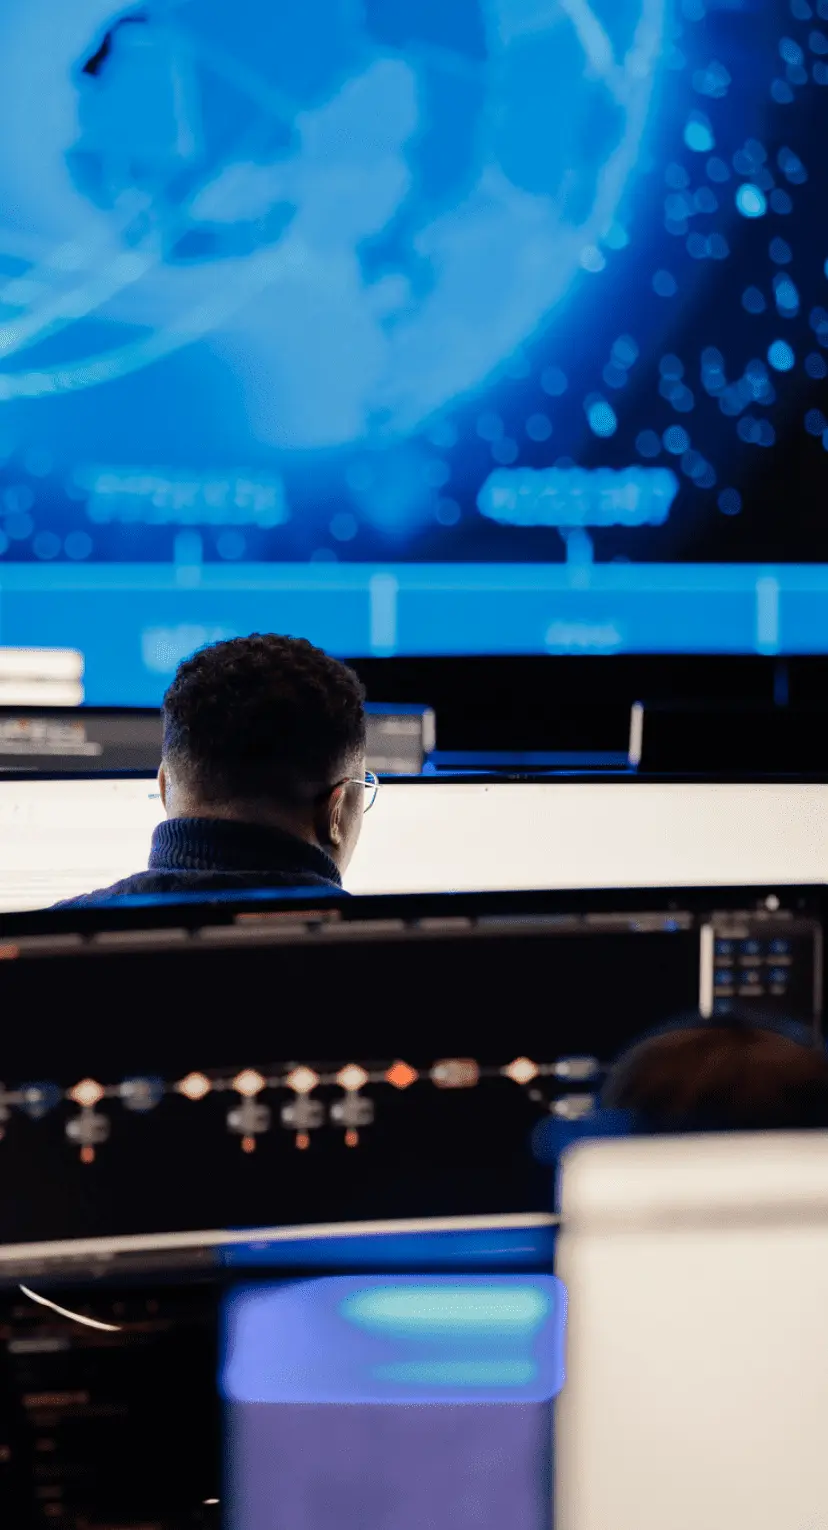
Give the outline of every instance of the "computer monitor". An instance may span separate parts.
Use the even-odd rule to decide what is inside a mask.
[[[44,907],[63,899],[103,886],[146,866],[152,830],[164,815],[154,775],[51,777],[0,776],[0,911]]]
[[[823,1445],[828,1347],[825,1290],[828,1277],[828,1132],[713,1135],[583,1144],[566,1157],[562,1177],[561,1230],[555,1265],[569,1293],[568,1372],[555,1420],[556,1530],[694,1530],[698,1525],[776,1527],[818,1525],[828,1493],[828,1470]]]
[[[295,1530],[375,1530],[384,1525],[441,1530],[542,1530],[551,1520],[552,1400],[562,1385],[565,1300],[551,1269],[551,1218],[498,1218],[355,1229],[341,1226],[234,1245],[226,1266],[219,1251],[210,1264],[183,1277],[165,1240],[146,1240],[142,1264],[118,1275],[106,1263],[105,1243],[87,1250],[70,1273],[5,1271],[0,1259],[0,1323],[6,1341],[0,1354],[0,1516],[17,1530],[87,1526],[259,1530],[285,1523]]]
[[[523,781],[425,778],[384,782],[345,880],[353,893],[403,893],[543,888],[648,887],[820,882],[828,878],[828,784],[790,781],[732,782],[554,779]],[[38,778],[0,778],[0,911],[44,907],[60,899],[104,887],[146,866],[151,834],[163,811],[152,777]]]
[[[531,781],[463,780],[389,783],[368,818],[347,881],[352,892],[416,892],[554,887],[566,888],[731,885],[775,881],[821,881],[828,876],[828,786],[790,781],[750,783],[666,780],[590,780],[563,778]]]
[[[542,1213],[551,1205],[550,1167],[531,1145],[541,1122],[591,1111],[607,1066],[635,1036],[684,1014],[726,1014],[734,1001],[809,1022],[817,1033],[822,1011],[822,890],[752,890],[572,895],[539,912],[545,896],[518,898],[493,914],[490,898],[427,900],[424,913],[402,900],[360,919],[360,900],[287,919],[273,908],[214,924],[208,908],[197,924],[6,938],[0,948],[0,1013],[27,1018],[4,1028],[0,1098],[0,1244],[8,1247],[62,1239],[216,1233],[229,1229],[416,1217]]]
[[[590,1114],[608,1060],[641,1029],[704,1004],[714,1011],[721,984],[819,1023],[821,1004],[821,889],[614,895],[615,907],[540,913],[516,897],[512,916],[448,912],[417,918],[288,921],[244,915],[240,923],[34,936],[2,943],[0,1010],[28,1019],[5,1030],[0,1115],[0,1522],[29,1530],[75,1530],[82,1524],[270,1530],[275,1511],[295,1530],[360,1530],[384,1524],[440,1530],[549,1530],[553,1400],[560,1387],[563,1308],[554,1270],[553,1166],[538,1148],[538,1127]]]

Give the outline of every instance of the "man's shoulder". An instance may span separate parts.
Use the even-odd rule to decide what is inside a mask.
[[[276,873],[244,874],[216,871],[144,870],[108,887],[74,897],[52,905],[57,910],[100,906],[126,896],[158,894],[228,892],[251,890],[323,889],[344,895],[344,890],[322,876],[311,873]]]
[[[145,872],[135,874],[109,886],[57,902],[51,907],[57,910],[90,907],[122,897],[137,894],[169,890],[157,885],[159,879],[151,873]]]

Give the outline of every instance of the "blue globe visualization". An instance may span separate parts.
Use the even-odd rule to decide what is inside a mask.
[[[208,349],[215,380],[206,403],[196,375],[184,435],[203,440],[239,405],[222,405],[222,377],[240,393],[244,417],[237,444],[291,453],[405,440],[441,409],[481,388],[561,304],[581,268],[596,260],[640,151],[663,37],[664,0],[311,0],[299,5],[263,0],[148,0],[133,11],[113,11],[110,0],[81,0],[59,26],[50,53],[59,100],[42,129],[60,153],[49,190],[48,221],[87,256],[75,283],[62,272],[58,291],[39,291],[0,355],[0,399],[102,389],[180,353]],[[35,46],[57,14],[54,0],[32,0],[15,15]],[[28,223],[38,226],[38,191],[29,189]]]

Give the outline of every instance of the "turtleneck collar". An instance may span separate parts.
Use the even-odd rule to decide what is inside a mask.
[[[279,829],[231,820],[192,818],[176,818],[160,822],[154,831],[148,865],[150,870],[165,871],[174,870],[235,873],[240,872],[277,873],[281,877],[294,874],[301,876],[311,875],[341,887],[341,875],[333,859],[323,850]]]

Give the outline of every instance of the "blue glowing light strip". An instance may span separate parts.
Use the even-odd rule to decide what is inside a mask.
[[[179,659],[205,642],[255,630],[298,631],[339,655],[522,653],[828,653],[828,565],[727,565],[583,563],[485,565],[251,564],[233,567],[216,564],[3,565],[0,569],[0,644],[20,646],[60,644],[85,652],[87,701],[91,704],[157,704]]]

